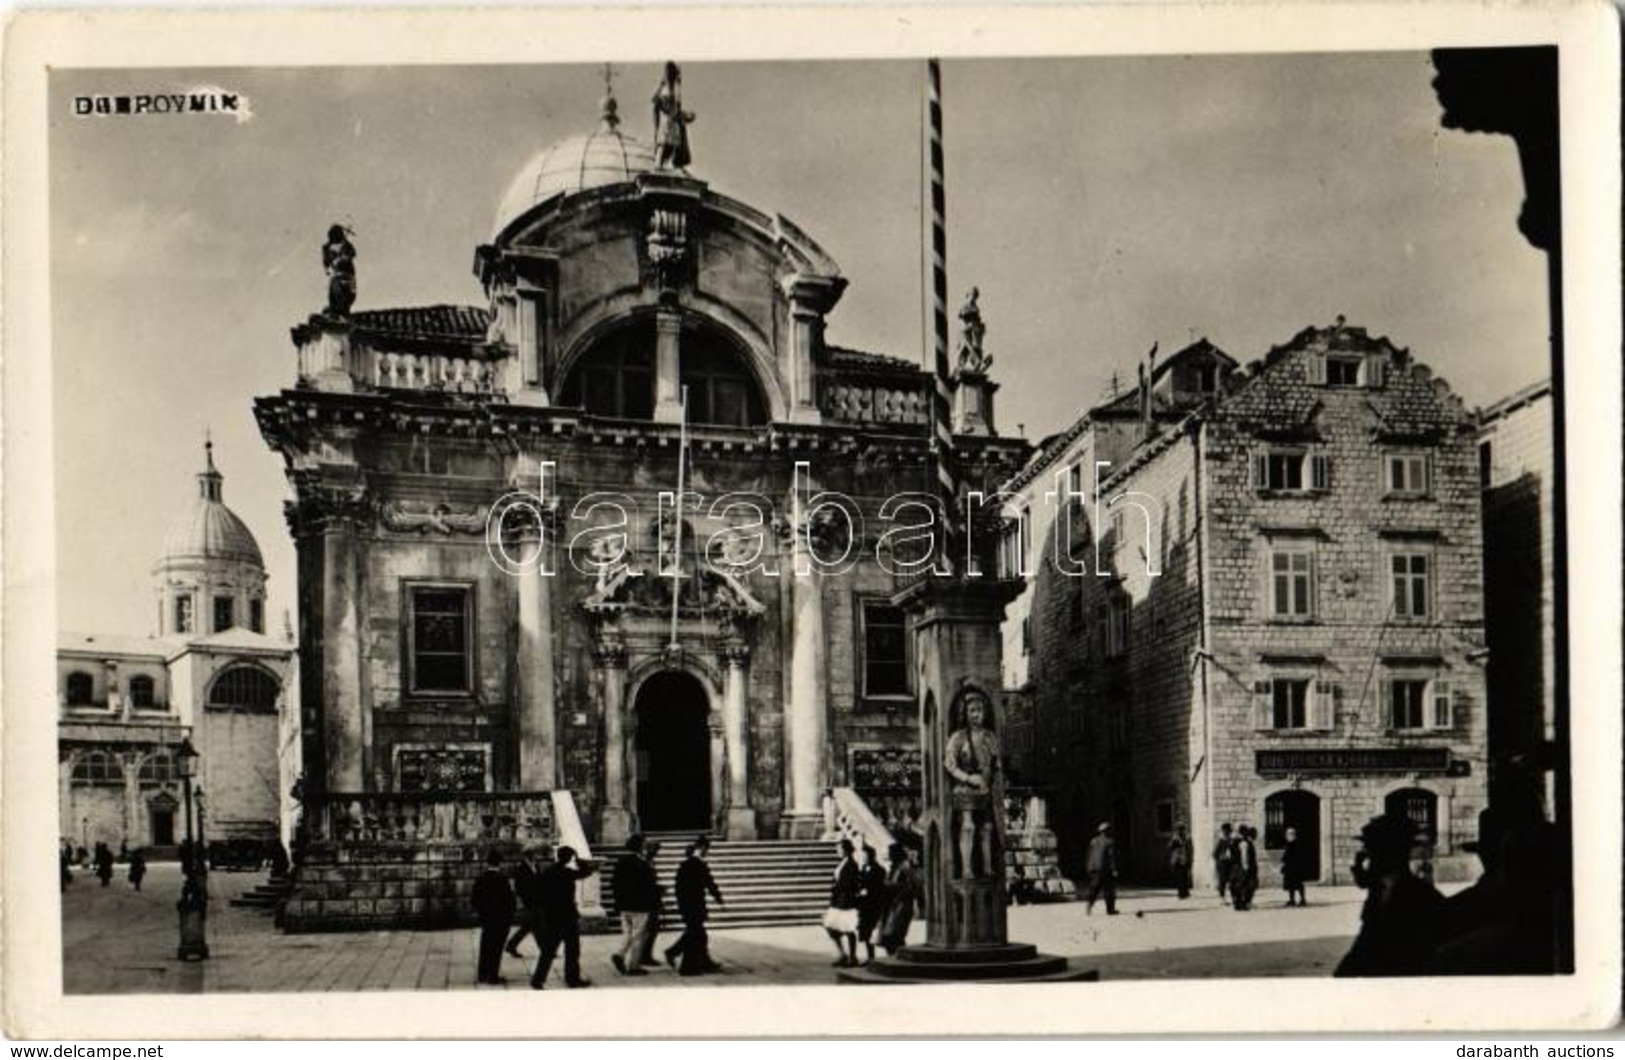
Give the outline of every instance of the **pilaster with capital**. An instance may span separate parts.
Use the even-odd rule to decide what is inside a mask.
[[[603,843],[617,843],[625,840],[632,830],[631,814],[627,806],[626,775],[626,746],[624,716],[627,650],[619,631],[612,623],[603,623],[595,631],[591,649],[594,668],[594,679],[604,724],[604,800],[600,822],[600,838]]]
[[[725,667],[723,706],[723,734],[728,766],[727,788],[728,794],[725,826],[728,838],[756,838],[755,816],[750,799],[749,784],[747,686],[750,649],[741,637],[731,636],[722,643],[719,652]]]
[[[785,828],[791,838],[814,837],[822,831],[822,794],[827,784],[826,761],[828,691],[825,624],[821,576],[812,561],[812,528],[797,504],[781,529],[789,541],[792,614],[788,696],[785,712],[785,750],[787,785]]]

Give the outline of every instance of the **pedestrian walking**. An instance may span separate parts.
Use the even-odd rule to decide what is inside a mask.
[[[654,947],[660,931],[665,913],[664,901],[666,888],[659,881],[656,865],[661,846],[660,842],[646,839],[643,856],[649,866],[650,876],[655,880],[654,900],[639,949],[636,966],[641,968],[660,967],[660,962],[653,957]]]
[[[72,871],[73,851],[71,843],[64,840],[59,850],[60,888],[65,891],[72,882]]]
[[[694,976],[722,970],[710,956],[706,926],[708,917],[707,896],[714,898],[720,906],[724,901],[706,862],[710,844],[708,837],[700,836],[686,848],[684,861],[678,870],[674,885],[675,897],[685,929],[675,944],[665,951],[666,962],[685,976]]]
[[[1402,817],[1385,814],[1371,819],[1361,831],[1362,849],[1356,859],[1356,881],[1368,891],[1361,915],[1361,927],[1352,946],[1333,972],[1338,977],[1406,976],[1427,974],[1445,917],[1445,901],[1433,885],[1412,875],[1408,862],[1415,829]]]
[[[1118,856],[1112,826],[1109,822],[1102,822],[1098,825],[1096,834],[1090,841],[1086,856],[1086,869],[1089,890],[1086,899],[1086,915],[1091,915],[1095,902],[1103,896],[1108,915],[1117,915],[1116,900],[1116,884],[1119,874]]]
[[[854,845],[850,840],[842,838],[837,845],[838,862],[833,874],[829,903],[822,919],[822,925],[835,945],[838,956],[834,967],[849,967],[857,965],[856,941],[859,924],[858,908],[861,886],[859,871],[854,858]]]
[[[485,868],[474,883],[471,899],[480,927],[477,972],[477,983],[496,985],[506,982],[499,974],[503,941],[514,916],[516,902],[508,876],[502,870],[502,855],[494,848],[487,855]]]
[[[1220,832],[1212,853],[1218,892],[1221,902],[1225,899],[1230,887],[1235,855],[1235,840],[1232,823],[1225,822],[1220,825]]]
[[[859,848],[858,875],[859,879],[857,939],[865,945],[866,955],[863,965],[872,964],[875,956],[875,945],[874,936],[886,907],[886,872],[878,863],[874,848],[865,843]]]
[[[105,842],[97,842],[95,850],[95,856],[96,874],[104,888],[110,884],[114,869],[114,857],[112,852]]]
[[[1194,855],[1194,846],[1184,823],[1178,823],[1174,837],[1168,843],[1168,860],[1169,870],[1179,899],[1188,899],[1191,893],[1192,881],[1192,867]]]
[[[569,988],[589,987],[592,982],[580,973],[580,919],[576,899],[576,884],[596,871],[596,864],[581,861],[572,847],[562,846],[557,849],[554,861],[542,869],[537,879],[540,898],[537,938],[539,949],[537,961],[530,983],[532,989],[543,989],[548,973],[561,945],[564,950],[564,980]]]
[[[1288,906],[1307,906],[1305,884],[1308,868],[1307,860],[1308,854],[1301,841],[1295,828],[1289,827],[1285,829],[1281,861],[1281,874],[1283,886],[1286,892]]]
[[[622,928],[622,946],[610,959],[617,972],[622,975],[641,976],[647,974],[640,965],[648,930],[648,923],[658,903],[658,885],[654,869],[644,856],[644,836],[635,834],[626,841],[626,852],[615,862],[611,885]]]
[[[507,940],[505,950],[510,956],[523,957],[518,945],[527,935],[540,940],[539,921],[541,903],[540,873],[543,866],[552,860],[552,849],[548,844],[523,848],[520,861],[513,871],[513,885],[519,904],[518,925]]]
[[[889,956],[894,956],[905,943],[917,907],[923,907],[923,891],[918,872],[905,846],[899,842],[893,842],[888,849],[889,865],[886,878],[887,907],[880,927],[880,944]]]
[[[129,853],[128,878],[135,891],[140,892],[143,880],[147,871],[146,860],[141,850],[137,849]]]

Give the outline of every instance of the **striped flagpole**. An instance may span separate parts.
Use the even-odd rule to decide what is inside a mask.
[[[946,218],[940,61],[927,59],[924,124],[923,181],[929,195],[929,210],[925,214],[924,261],[929,280],[924,284],[927,333],[933,358],[934,390],[931,405],[931,445],[935,492],[939,493],[950,518],[955,513],[958,501],[958,484],[953,463],[953,448],[946,266]]]

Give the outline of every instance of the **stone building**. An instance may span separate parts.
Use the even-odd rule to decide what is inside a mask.
[[[153,635],[62,633],[58,651],[60,827],[63,837],[88,847],[97,842],[167,850],[185,838],[184,797],[176,754],[185,740],[199,753],[193,795],[207,838],[277,836],[284,817],[282,801],[297,763],[284,763],[278,749],[296,715],[288,701],[294,664],[292,644],[264,635],[265,568],[253,533],[222,500],[223,481],[208,445],[194,500],[172,522],[153,573],[158,616]]]
[[[711,830],[734,839],[820,835],[827,789],[853,787],[880,815],[904,821],[919,785],[918,726],[904,616],[893,604],[895,559],[907,558],[892,494],[928,488],[928,375],[913,362],[829,343],[825,327],[847,284],[831,256],[790,219],[725,196],[621,129],[612,97],[603,101],[597,130],[546,147],[515,177],[474,260],[481,304],[352,310],[342,296],[292,330],[298,365],[292,387],[256,403],[262,435],[284,458],[295,497],[287,512],[297,551],[308,805],[369,816],[407,813],[424,835],[430,815],[410,799],[566,791],[586,837],[615,843],[632,831]],[[993,432],[992,383],[975,371],[961,385],[960,463],[970,482],[1002,482],[1025,462],[1028,446]],[[673,517],[679,477],[689,498]]]
[[[1051,819],[1073,872],[1097,822],[1113,821],[1131,877],[1161,883],[1166,849],[1176,823],[1187,823],[1200,848],[1224,820],[1260,828],[1264,874],[1271,877],[1285,827],[1297,829],[1323,882],[1345,881],[1362,823],[1384,810],[1406,814],[1431,836],[1437,878],[1463,877],[1471,865],[1460,844],[1472,838],[1485,800],[1486,712],[1481,527],[1473,420],[1446,386],[1405,351],[1341,322],[1306,330],[1245,369],[1204,341],[1150,368],[1136,389],[1093,410],[1051,443],[1007,486],[1012,510],[1065,494],[1028,559],[1032,584],[1005,631],[1028,644],[1025,679],[1033,702],[1037,784],[1052,797]],[[1092,468],[1109,460],[1096,488]],[[1199,856],[1198,878],[1212,866]]]
[[[1481,412],[1478,438],[1480,481],[1483,492],[1485,602],[1489,689],[1489,765],[1492,783],[1524,784],[1551,815],[1556,763],[1553,476],[1552,394],[1549,380],[1515,392]]]

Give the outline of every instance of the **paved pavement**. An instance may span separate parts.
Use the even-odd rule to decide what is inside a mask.
[[[212,873],[208,961],[187,962],[176,960],[178,866],[156,863],[139,894],[120,875],[104,890],[91,875],[80,875],[63,895],[64,992],[69,994],[371,991],[528,989],[529,962],[504,957],[505,988],[475,986],[475,930],[409,931],[286,936],[275,929],[268,913],[231,907],[227,900],[261,882],[262,874]],[[1076,966],[1099,969],[1103,980],[1328,976],[1357,929],[1361,892],[1353,888],[1311,889],[1309,908],[1283,908],[1279,892],[1264,892],[1252,912],[1236,913],[1208,894],[1180,901],[1169,891],[1125,891],[1119,902],[1120,915],[1108,917],[1100,904],[1087,916],[1082,902],[1011,908],[1010,937],[1071,958]],[[616,941],[611,935],[583,939],[583,966],[598,989],[698,989],[769,984],[798,985],[833,983],[833,947],[818,927],[713,931],[711,948],[726,970],[719,975],[684,979],[664,969],[639,978],[619,978],[608,963]],[[561,986],[559,961],[548,988]],[[919,924],[911,941],[924,941]],[[533,941],[521,948],[533,956]]]

